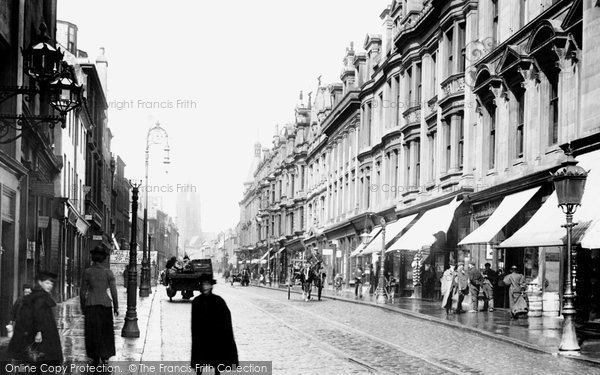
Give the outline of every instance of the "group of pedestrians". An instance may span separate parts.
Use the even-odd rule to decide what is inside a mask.
[[[468,313],[474,313],[480,311],[494,311],[494,290],[498,281],[498,273],[491,269],[491,263],[484,264],[485,269],[481,270],[477,268],[475,262],[472,261],[468,263],[466,270],[463,262],[459,262],[456,266],[452,265],[444,272],[441,279],[442,287],[442,306],[448,315],[452,312],[459,314],[465,312],[463,303],[464,299],[468,297]],[[527,300],[524,292],[526,287],[525,278],[522,274],[518,273],[516,266],[512,266],[510,274],[505,276],[502,280],[504,284],[510,286],[509,291],[509,305],[512,317],[516,318],[519,314],[527,311]],[[479,311],[479,301],[481,295],[483,298],[483,308]]]
[[[14,303],[9,326],[13,328],[12,335],[7,351],[10,358],[17,364],[33,365],[40,370],[48,368],[41,365],[54,366],[62,364],[64,357],[54,309],[58,306],[51,294],[58,276],[54,273],[43,271],[36,276],[35,286],[23,285],[23,294]],[[113,316],[119,315],[118,297],[114,273],[103,265],[109,250],[101,245],[91,250],[91,265],[84,271],[81,285],[80,306],[84,316],[84,330],[86,353],[91,360],[91,366],[99,366],[107,363],[108,359],[116,354],[115,345]],[[192,342],[191,365],[200,375],[203,370],[214,370],[215,374],[219,374],[219,365],[233,366],[238,364],[237,350],[233,334],[231,315],[225,301],[212,293],[213,286],[216,282],[211,275],[205,274],[200,276],[201,295],[193,300],[191,312],[192,320],[191,330]]]
[[[15,301],[11,325],[15,326],[8,348],[8,353],[13,360],[26,363],[56,365],[63,362],[62,348],[54,311],[57,305],[51,294],[57,277],[54,273],[44,271],[37,274],[35,287],[24,285],[23,296]],[[106,362],[110,357],[115,355],[115,347],[113,321],[113,314],[118,316],[118,303],[115,279],[113,272],[101,265],[108,253],[104,247],[98,246],[91,251],[92,265],[84,271],[81,288],[80,305],[85,318],[84,329],[86,353],[92,360],[92,365],[99,365]],[[106,294],[108,288],[111,293],[111,298]]]

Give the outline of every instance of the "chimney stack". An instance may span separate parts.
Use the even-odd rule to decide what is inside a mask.
[[[105,48],[100,46],[99,50],[99,54],[96,58],[96,67],[101,84],[105,94],[108,98],[107,78],[107,74],[108,62],[105,55]]]

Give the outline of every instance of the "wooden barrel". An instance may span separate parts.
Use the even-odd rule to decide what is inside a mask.
[[[542,316],[542,308],[543,306],[542,293],[541,291],[539,291],[534,292],[528,292],[529,306],[528,317],[538,317]]]
[[[543,294],[543,316],[558,316],[560,308],[560,301],[558,292],[547,292]]]

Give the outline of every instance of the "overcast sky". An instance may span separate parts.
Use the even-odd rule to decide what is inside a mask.
[[[99,47],[105,47],[108,64],[109,125],[114,135],[112,150],[125,160],[127,178],[143,179],[145,139],[148,128],[157,121],[168,131],[171,150],[171,163],[166,180],[154,183],[169,184],[172,190],[189,183],[202,194],[202,230],[216,232],[235,226],[239,218],[239,202],[242,196],[242,183],[247,175],[253,153],[253,145],[257,140],[269,148],[276,125],[291,122],[299,91],[315,91],[318,76],[322,74],[324,83],[338,81],[345,49],[354,40],[356,50],[361,50],[366,34],[382,34],[380,15],[390,0],[254,0],[203,1],[199,0],[58,0],[58,18],[78,25],[78,48],[95,58]],[[162,147],[153,147],[150,178],[162,173],[156,160],[162,158]]]

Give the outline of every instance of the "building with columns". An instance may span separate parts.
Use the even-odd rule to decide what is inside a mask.
[[[324,84],[319,80],[314,97],[296,107],[296,122],[276,132],[272,150],[264,151],[259,165],[252,172],[241,205],[240,248],[266,248],[267,235],[291,260],[316,254],[324,260],[329,274],[342,273],[351,284],[350,271],[357,265],[378,270],[383,249],[385,270],[399,280],[397,294],[434,299],[439,295],[439,276],[451,264],[469,259],[482,269],[485,263],[504,272],[514,264],[532,285],[549,297],[562,293],[564,261],[564,218],[548,175],[561,167],[569,143],[582,168],[590,170],[583,202],[575,218],[580,221],[574,236],[577,252],[576,279],[579,317],[585,318],[597,314],[598,296],[592,292],[600,271],[600,218],[593,210],[593,197],[600,189],[600,178],[594,174],[593,165],[600,161],[600,127],[596,124],[600,110],[593,100],[600,74],[594,62],[599,53],[594,41],[599,32],[600,3],[582,0],[508,1],[497,0],[481,1],[395,0],[379,15],[383,21],[382,34],[366,34],[362,51],[355,51],[352,43],[345,51],[339,83]],[[495,303],[501,307],[507,304],[507,291],[499,285]],[[261,251],[250,256],[260,261]]]

